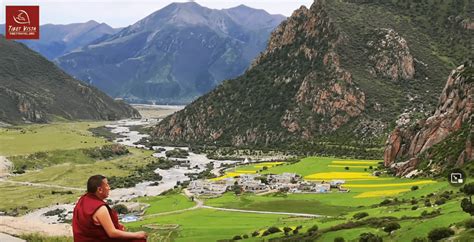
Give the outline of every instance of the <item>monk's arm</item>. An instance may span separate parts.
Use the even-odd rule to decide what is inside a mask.
[[[119,230],[115,228],[110,216],[109,212],[106,206],[101,206],[95,213],[94,215],[102,226],[110,238],[134,239],[142,239],[146,238],[146,233],[142,231],[138,232],[127,232]]]

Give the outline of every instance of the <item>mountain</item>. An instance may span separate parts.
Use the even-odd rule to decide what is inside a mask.
[[[424,176],[431,173],[438,174],[448,167],[458,167],[462,166],[466,163],[473,160],[474,154],[472,147],[474,131],[472,125],[474,122],[473,104],[474,96],[474,67],[471,60],[452,71],[448,79],[439,99],[438,105],[433,115],[412,125],[401,124],[391,133],[388,139],[384,154],[384,160],[385,166],[390,166],[394,168],[397,175],[406,175],[411,176],[423,171]]]
[[[443,77],[454,67],[453,63],[460,63],[468,58],[472,31],[469,27],[468,1],[446,1],[441,4],[407,1],[348,0],[332,1],[314,1],[309,9],[303,6],[297,10],[272,33],[267,48],[244,74],[236,79],[224,82],[214,90],[198,99],[184,109],[159,123],[153,132],[155,142],[163,142],[241,146],[256,146],[287,147],[305,152],[329,152],[338,155],[380,157],[383,152],[383,145],[388,134],[394,127],[394,117],[404,113],[413,120],[427,116],[434,108],[445,81]]]
[[[62,71],[51,62],[22,44],[14,41],[7,40],[0,34],[0,81],[0,123],[11,123],[16,124],[26,122],[32,122],[39,123],[58,120],[74,120],[78,119],[97,120],[113,120],[140,116],[137,111],[127,104],[115,101],[97,89],[74,79]]]
[[[104,23],[99,23],[92,20],[85,23],[76,23],[64,25],[46,24],[40,26],[40,39],[36,40],[17,40],[20,42],[25,44],[33,50],[41,54],[50,60],[52,60],[69,52],[82,47],[102,37],[113,34],[119,31],[121,29],[115,29]],[[5,25],[0,25],[0,34],[5,34]]]
[[[130,101],[141,102],[152,100],[164,103],[188,103],[213,88],[223,80],[235,77],[243,73],[250,63],[265,47],[270,33],[285,17],[280,15],[271,15],[262,10],[253,9],[242,5],[231,9],[217,10],[203,7],[193,2],[173,3],[155,12],[134,24],[111,36],[94,42],[81,50],[70,53],[58,58],[57,62],[64,70],[77,78],[95,86],[112,96],[124,98]]]

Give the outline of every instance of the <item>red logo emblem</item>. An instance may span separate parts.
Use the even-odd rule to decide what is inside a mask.
[[[6,6],[6,14],[5,35],[7,39],[39,39],[39,6]]]

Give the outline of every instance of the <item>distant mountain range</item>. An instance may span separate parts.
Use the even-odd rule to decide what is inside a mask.
[[[69,52],[82,47],[99,38],[116,33],[121,29],[119,28],[115,29],[104,23],[99,23],[92,20],[85,23],[78,23],[63,25],[50,24],[40,25],[40,39],[36,40],[20,40],[18,41],[25,44],[30,48],[39,53],[50,60],[52,60]],[[5,25],[0,25],[0,34],[5,34]]]
[[[164,119],[153,131],[154,142],[185,144],[237,146],[242,147],[278,147],[306,152],[379,158],[383,153],[383,146],[390,131],[399,123],[413,123],[429,115],[438,105],[438,99],[450,70],[472,56],[471,44],[474,25],[469,15],[469,0],[447,1],[437,3],[396,0],[390,1],[366,0],[362,1],[348,0],[316,0],[309,9],[304,6],[298,9],[272,33],[267,49],[256,60],[245,74],[233,80],[226,81],[182,110]]]
[[[272,15],[262,10],[253,9],[242,5],[234,8],[220,10],[210,9],[193,2],[173,3],[114,34],[97,40],[79,50],[69,53],[56,59],[56,63],[68,73],[81,80],[97,87],[112,96],[136,102],[155,101],[162,103],[188,103],[215,87],[223,80],[233,78],[243,73],[249,66],[251,62],[266,46],[270,33],[285,17],[281,15]]]
[[[116,101],[97,89],[74,79],[62,71],[54,64],[21,43],[5,39],[3,35],[0,36],[0,123],[16,124],[33,122],[39,123],[62,120],[113,120],[127,118],[140,117],[139,113],[129,105],[120,101]]]

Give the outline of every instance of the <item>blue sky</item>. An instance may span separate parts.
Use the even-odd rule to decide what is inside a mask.
[[[104,22],[114,27],[124,27],[132,24],[154,12],[173,2],[188,2],[180,0],[175,1],[157,0],[99,0],[33,0],[0,0],[1,12],[0,19],[0,23],[5,23],[5,5],[40,5],[40,24],[45,24],[49,23],[58,24],[63,24],[85,22],[89,20],[94,20],[101,23]],[[289,17],[293,11],[303,5],[309,7],[313,2],[313,0],[201,0],[196,2],[205,7],[216,9],[230,8],[242,4],[246,5],[253,8],[263,9],[272,14],[282,14]]]

